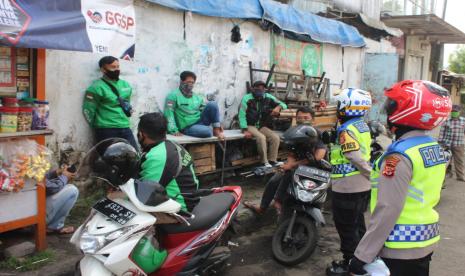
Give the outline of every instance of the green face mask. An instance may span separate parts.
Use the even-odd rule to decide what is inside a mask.
[[[456,111],[452,111],[454,112],[451,112],[451,117],[454,118],[458,118],[460,116],[460,112]]]

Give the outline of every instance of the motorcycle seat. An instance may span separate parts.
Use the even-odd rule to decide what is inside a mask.
[[[215,193],[201,198],[198,204],[194,208],[191,213],[195,215],[194,219],[188,219],[188,221],[191,225],[187,225],[183,223],[171,224],[162,224],[156,227],[162,232],[168,234],[183,233],[207,229],[219,221],[228,211],[235,200],[234,196],[226,192],[221,193]]]

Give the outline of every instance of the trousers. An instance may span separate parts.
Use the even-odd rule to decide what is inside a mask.
[[[262,160],[262,163],[267,163],[270,161],[276,162],[277,160],[280,142],[279,136],[270,129],[266,127],[261,127],[263,128],[258,129],[254,126],[248,126],[248,131],[252,133],[256,140],[258,152]],[[269,142],[269,146],[268,148],[267,142]]]
[[[182,133],[189,136],[201,138],[207,138],[213,136],[213,132],[210,126],[211,125],[214,127],[221,127],[220,120],[219,108],[216,102],[210,101],[212,102],[208,102],[205,108],[201,114],[200,120],[196,123],[183,129]]]
[[[383,260],[389,269],[392,276],[429,276],[429,267],[431,259],[432,253],[420,259],[405,260],[403,259],[393,259],[383,258]]]
[[[464,180],[464,161],[465,149],[463,145],[459,145],[461,146],[451,146],[452,155],[453,161],[453,165],[455,168],[457,180]]]
[[[114,138],[121,138],[127,140],[137,151],[138,149],[138,145],[130,128],[96,128],[95,130],[95,134],[97,142],[97,143],[107,139]]]
[[[367,209],[369,199],[370,191],[355,193],[339,193],[333,191],[332,205],[333,219],[340,238],[340,249],[344,259],[347,260],[351,259],[354,255],[355,249],[366,231],[366,226],[364,218],[364,213]]]
[[[79,192],[75,185],[68,184],[63,187],[61,191],[47,197],[46,200],[46,218],[47,228],[55,230],[58,230],[64,227],[64,222],[69,213],[76,202]]]

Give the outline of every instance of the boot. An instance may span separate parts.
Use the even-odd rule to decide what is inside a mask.
[[[326,275],[331,276],[349,276],[349,260],[347,259],[342,259],[344,260],[334,261],[333,261],[329,267],[327,267],[326,271]]]

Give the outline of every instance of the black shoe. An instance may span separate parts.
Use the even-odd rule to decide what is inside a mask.
[[[346,276],[350,275],[349,272],[349,261],[344,259],[344,260],[337,261],[333,261],[330,266],[326,269],[326,275],[331,276]]]

